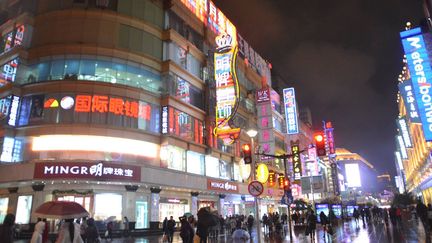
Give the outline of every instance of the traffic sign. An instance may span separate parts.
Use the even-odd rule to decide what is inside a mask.
[[[258,181],[251,181],[248,186],[248,190],[251,195],[255,197],[257,197],[263,193],[264,189],[264,187],[262,183]]]

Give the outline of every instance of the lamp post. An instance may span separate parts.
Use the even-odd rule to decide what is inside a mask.
[[[255,181],[256,179],[255,152],[254,138],[255,138],[258,133],[259,132],[253,129],[251,129],[246,132],[250,138],[251,139],[252,155],[251,171],[252,175],[252,180]],[[256,214],[256,228],[258,243],[262,242],[261,241],[261,225],[259,215],[259,204],[258,202],[259,198],[257,197],[255,197],[254,204],[254,206]]]

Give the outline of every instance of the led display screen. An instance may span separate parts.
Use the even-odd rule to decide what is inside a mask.
[[[359,166],[357,163],[352,163],[348,164],[345,164],[345,170],[348,187],[361,187],[361,180]]]

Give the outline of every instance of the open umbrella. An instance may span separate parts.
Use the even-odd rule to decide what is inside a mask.
[[[115,221],[116,220],[116,216],[111,216],[106,219],[104,220],[107,222]]]
[[[70,219],[81,218],[89,216],[89,213],[79,204],[74,202],[62,201],[50,201],[44,203],[35,210],[34,216],[42,218],[59,219]]]

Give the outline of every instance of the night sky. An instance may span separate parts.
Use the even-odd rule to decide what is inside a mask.
[[[336,0],[332,1],[254,0],[213,0],[216,4],[233,23],[244,38],[261,56],[271,62],[274,70],[284,76],[295,87],[300,104],[300,109],[305,106],[311,109],[315,127],[320,126],[322,120],[332,121],[335,128],[335,142],[337,147],[343,147],[359,154],[375,165],[379,173],[386,172],[395,174],[394,158],[396,125],[395,121],[398,111],[396,100],[397,88],[397,79],[402,67],[403,52],[399,36],[407,21],[417,26],[424,16],[420,0]]]

